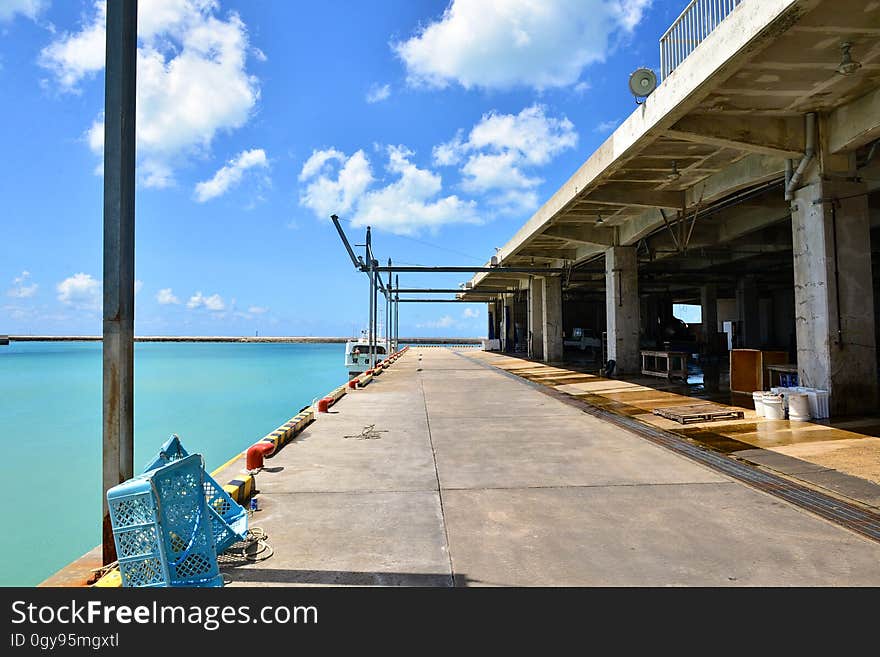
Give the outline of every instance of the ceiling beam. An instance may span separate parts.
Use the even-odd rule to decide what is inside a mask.
[[[571,260],[575,258],[577,254],[576,250],[572,248],[549,248],[527,247],[517,253],[518,256],[529,257],[536,257],[555,259]]]
[[[687,203],[688,208],[701,203],[704,205],[713,202],[743,189],[779,178],[784,174],[785,166],[785,158],[756,154],[752,154],[701,181],[686,191]]]
[[[638,185],[622,183],[610,183],[591,191],[582,198],[582,202],[621,206],[680,209],[683,202],[683,196],[681,192],[669,191],[658,191],[650,189],[645,185]]]
[[[829,132],[828,139],[829,149],[834,153],[853,150],[874,140],[880,138],[880,88],[832,112],[827,123]]]
[[[546,229],[542,234],[551,237],[564,239],[577,244],[598,245],[609,246],[613,244],[614,236],[614,232],[613,228],[608,228],[588,226],[564,225],[554,225]]]
[[[802,156],[804,149],[804,120],[800,117],[763,117],[759,120],[744,121],[739,117],[696,115],[683,118],[664,134],[669,137],[685,141],[786,158],[796,158]]]

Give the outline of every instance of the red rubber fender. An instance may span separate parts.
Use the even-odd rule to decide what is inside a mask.
[[[249,470],[256,470],[263,467],[264,457],[268,456],[274,452],[275,447],[272,443],[265,441],[261,441],[248,448],[246,455],[246,468]]]
[[[356,389],[357,385],[357,380],[356,378],[348,381],[348,388],[351,389]]]
[[[373,369],[368,369],[365,373],[365,375],[372,375],[373,373]]]
[[[318,403],[318,413],[327,413],[330,405],[333,403],[333,399],[330,397],[325,397],[320,399]]]

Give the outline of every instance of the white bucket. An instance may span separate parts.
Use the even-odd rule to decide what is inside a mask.
[[[764,417],[765,413],[764,412],[763,398],[764,392],[762,391],[756,391],[752,393],[755,412],[758,417]]]
[[[762,403],[764,408],[764,417],[771,420],[781,420],[785,419],[785,413],[783,405],[783,399],[781,395],[769,394],[765,394],[762,399]]]
[[[806,393],[793,393],[788,396],[789,408],[789,419],[793,421],[807,421],[811,419],[809,397]]]

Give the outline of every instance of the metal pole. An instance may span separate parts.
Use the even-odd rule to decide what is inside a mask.
[[[137,0],[119,0],[108,3],[106,13],[106,37],[103,256],[103,373],[102,446],[103,564],[109,564],[117,559],[106,495],[107,490],[133,476],[134,421],[134,350],[135,166],[135,146],[137,21]]]
[[[477,273],[481,272],[490,273],[511,273],[534,274],[540,276],[565,273],[565,268],[543,267],[522,267],[518,266],[514,267],[501,266],[493,267],[444,266],[396,266],[388,267],[380,266],[376,263],[375,270],[382,273],[390,270],[395,273]]]
[[[392,273],[388,272],[388,278],[386,300],[386,356],[390,353],[391,341],[391,307],[393,302],[392,291]],[[390,257],[388,260],[388,266],[392,267],[392,261]]]
[[[486,303],[486,299],[447,299],[425,298],[408,298],[399,300],[400,303]]]
[[[371,362],[371,367],[375,367],[377,360],[378,332],[378,284],[380,281],[380,275],[375,270],[375,266],[378,262],[373,260],[373,266],[374,270],[373,275],[374,280],[373,291],[373,314],[372,319],[374,340],[373,349],[373,358]]]
[[[366,232],[365,254],[369,269],[368,274],[370,280],[369,299],[369,318],[368,341],[369,367],[372,368],[374,363],[374,322],[375,284],[375,275],[373,271],[373,261],[371,253],[371,229],[368,225]]]
[[[337,215],[333,214],[331,218],[350,257],[354,266],[359,269],[360,265],[353,250],[341,226]]]
[[[399,276],[395,275],[395,289],[397,290],[395,293],[395,317],[394,322],[395,326],[394,330],[395,342],[395,349],[399,350],[400,347],[399,342]]]

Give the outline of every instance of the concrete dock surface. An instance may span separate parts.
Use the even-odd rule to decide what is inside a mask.
[[[265,529],[274,554],[263,562],[226,564],[222,571],[230,586],[327,585],[489,586],[880,586],[880,544],[818,517],[540,392],[532,385],[447,348],[412,349],[365,388],[351,392],[277,454],[256,477],[260,509],[251,516],[251,525]]]
[[[511,355],[473,350],[469,357],[605,411],[635,420],[642,425],[663,430],[772,471],[880,513],[880,416],[850,416],[808,421],[774,420],[756,415],[751,396],[727,392],[707,393],[702,386],[643,376],[628,376],[609,379],[573,365],[547,365]],[[702,400],[709,400],[742,411],[744,418],[738,419],[682,424],[652,413],[657,408],[687,405]]]

